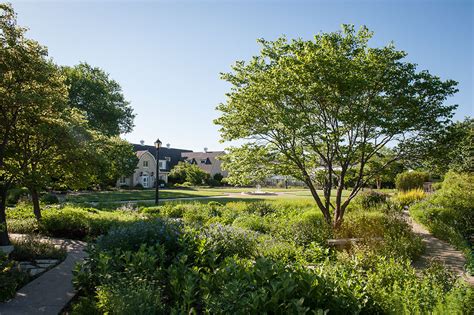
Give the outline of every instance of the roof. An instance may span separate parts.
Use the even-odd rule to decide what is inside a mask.
[[[165,164],[167,164],[167,170],[169,170],[177,164],[178,162],[183,160],[181,154],[184,153],[192,152],[191,150],[171,148],[164,147],[160,147],[159,152],[159,159],[162,160],[169,158],[169,162]],[[150,145],[132,144],[135,152],[136,152],[138,159],[146,152],[150,152],[156,158],[156,148]]]
[[[222,155],[226,155],[224,151],[209,151],[207,152],[184,152],[180,155],[189,162],[198,166],[207,173],[211,174],[220,173],[224,175],[227,173],[221,170],[221,162],[215,158]]]

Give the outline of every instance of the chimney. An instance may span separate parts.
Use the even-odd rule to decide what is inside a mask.
[[[166,146],[169,150],[170,147],[170,144],[168,143],[167,142]]]
[[[204,152],[208,153],[206,152],[208,152],[208,148],[206,147],[204,147]]]
[[[143,146],[145,142],[144,140],[140,140],[140,144]]]

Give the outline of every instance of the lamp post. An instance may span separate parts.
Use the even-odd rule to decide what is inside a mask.
[[[157,139],[154,144],[156,149],[156,172],[155,179],[156,177],[155,190],[155,205],[158,205],[159,201],[159,149],[161,146],[162,142],[158,139]]]

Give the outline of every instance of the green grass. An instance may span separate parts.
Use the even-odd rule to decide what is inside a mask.
[[[110,202],[134,200],[155,200],[155,190],[120,190],[118,191],[88,192],[72,194],[66,197],[67,202],[75,203],[98,202]],[[195,197],[200,197],[217,196],[222,195],[222,193],[211,191],[200,190],[168,189],[161,189],[159,193],[160,199],[188,198]]]

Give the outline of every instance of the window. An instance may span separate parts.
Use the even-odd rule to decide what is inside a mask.
[[[125,177],[121,177],[119,180],[119,184],[122,185],[126,184],[126,178]]]
[[[166,161],[160,160],[159,163],[159,168],[162,169],[166,169]]]
[[[165,157],[165,160],[169,162],[171,161],[171,158],[169,157]]]
[[[148,167],[148,161],[143,161],[143,167]]]

